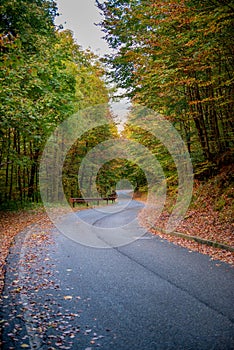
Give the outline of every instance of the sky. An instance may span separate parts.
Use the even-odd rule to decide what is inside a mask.
[[[95,4],[95,0],[56,0],[58,11],[62,16],[57,17],[56,22],[57,25],[62,24],[65,29],[69,29],[73,31],[75,39],[76,39],[78,44],[84,49],[90,48],[93,52],[100,56],[111,52],[106,41],[101,37],[105,35],[104,34],[99,26],[97,26],[93,23],[98,23],[101,21],[102,17],[99,10]]]
[[[79,45],[84,49],[90,48],[92,52],[100,56],[107,54],[112,52],[103,38],[104,34],[99,26],[97,26],[93,23],[99,23],[102,19],[99,9],[95,6],[95,0],[56,0],[58,11],[61,15],[57,17],[56,22],[57,25],[63,24],[64,29],[70,29],[73,33],[74,37]],[[116,120],[119,124],[119,130],[121,131],[126,120],[126,116],[128,113],[129,103],[128,99],[124,98],[116,103],[111,102],[111,107],[116,117]],[[120,88],[119,92],[123,92]]]

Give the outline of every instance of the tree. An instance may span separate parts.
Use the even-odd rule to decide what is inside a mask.
[[[37,50],[37,38],[44,36],[50,37],[51,41],[53,39],[55,32],[54,20],[57,14],[57,10],[56,3],[52,0],[20,0],[16,1],[6,0],[2,0],[1,4],[0,21],[1,45],[1,49],[7,50],[9,42],[13,42],[18,38],[20,38],[22,44],[25,49],[31,52]]]
[[[89,52],[84,52],[75,42],[70,31],[57,31],[53,22],[56,12],[56,7],[54,1],[34,1],[22,0],[17,2],[4,0],[2,4],[1,53],[1,84],[2,90],[0,98],[1,105],[0,134],[0,186],[1,190],[0,203],[15,201],[40,201],[38,181],[39,162],[46,140],[53,130],[64,120],[78,110],[95,103],[106,103],[108,99],[108,91],[102,78],[103,70],[96,57]]]
[[[139,1],[110,0],[102,2],[97,1],[99,7],[105,16],[101,24],[107,41],[117,51],[114,55],[109,57],[108,62],[112,68],[112,75],[117,84],[128,91],[128,95],[136,102],[143,104],[159,112],[169,118],[179,130],[187,143],[194,162],[209,162],[217,166],[230,161],[230,154],[233,147],[233,56],[232,34],[233,22],[233,2],[228,0],[216,1],[207,0],[205,1],[179,0]]]

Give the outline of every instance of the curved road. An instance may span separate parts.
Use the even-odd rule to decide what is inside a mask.
[[[114,350],[155,350],[178,349],[189,350],[234,349],[234,269],[225,263],[213,261],[207,256],[179,247],[148,233],[141,236],[140,227],[134,226],[135,233],[141,237],[128,245],[106,249],[93,248],[76,243],[54,229],[52,235],[54,242],[50,244],[44,244],[36,248],[26,242],[39,228],[33,227],[20,235],[9,257],[2,308],[3,328],[3,349],[74,349],[89,350],[93,349]],[[123,211],[118,211],[122,198],[118,205],[110,207],[105,212],[92,210],[82,211],[77,214],[78,219],[83,220],[99,227],[111,228],[126,224],[135,218],[142,205],[132,200]],[[35,255],[33,262],[29,264],[24,263],[28,254]],[[15,290],[20,283],[20,289]]]

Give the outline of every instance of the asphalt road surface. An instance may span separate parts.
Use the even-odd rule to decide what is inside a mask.
[[[33,226],[19,235],[8,259],[5,287],[1,311],[3,329],[2,333],[3,349],[62,349],[145,350],[183,349],[188,350],[234,349],[234,269],[227,264],[212,260],[207,256],[177,246],[148,233],[142,235],[141,228],[134,225],[134,235],[139,238],[130,244],[100,249],[80,244],[53,229],[51,233],[52,242],[48,243],[37,226]],[[91,209],[77,213],[77,218],[106,229],[125,225],[135,217],[142,205],[132,200],[123,211],[109,212],[95,211]],[[33,244],[36,234],[42,243],[38,245]]]

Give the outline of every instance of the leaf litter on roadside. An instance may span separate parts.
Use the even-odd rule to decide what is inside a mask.
[[[101,335],[92,336],[93,328],[79,324],[82,311],[78,304],[82,302],[82,298],[76,294],[65,294],[60,286],[61,284],[57,277],[56,262],[50,257],[51,250],[55,249],[53,237],[50,232],[47,218],[35,224],[29,229],[29,233],[24,240],[23,245],[23,249],[18,247],[19,251],[17,251],[17,243],[13,247],[13,254],[18,255],[19,259],[8,266],[11,276],[11,283],[5,286],[3,297],[5,301],[3,304],[3,310],[7,314],[7,318],[1,324],[4,335],[2,345],[14,349],[30,347],[29,336],[37,343],[49,349],[72,349],[74,344],[79,344],[79,336],[88,337],[85,343],[100,346],[97,342],[104,337]],[[72,271],[70,267],[66,270]]]
[[[153,222],[154,214],[151,208],[146,208],[141,211],[138,216],[140,224],[151,232],[168,241],[186,248],[192,251],[196,251],[202,254],[205,254],[210,256],[212,260],[220,260],[234,266],[234,252],[233,252],[203,244],[184,238],[177,237],[169,234],[163,233],[160,230],[165,228],[165,224],[170,216],[165,210],[161,215],[159,219],[157,219],[157,226],[159,229],[153,227],[147,222]],[[202,220],[202,211],[189,211],[186,218],[183,220],[177,230],[178,231],[185,234],[199,237],[204,239],[215,240],[220,243],[227,244],[233,244],[233,232],[231,231],[232,225],[227,225],[227,228],[223,227],[218,222],[218,218],[214,219],[217,215],[210,209],[206,209],[206,217],[209,217],[209,220]]]

